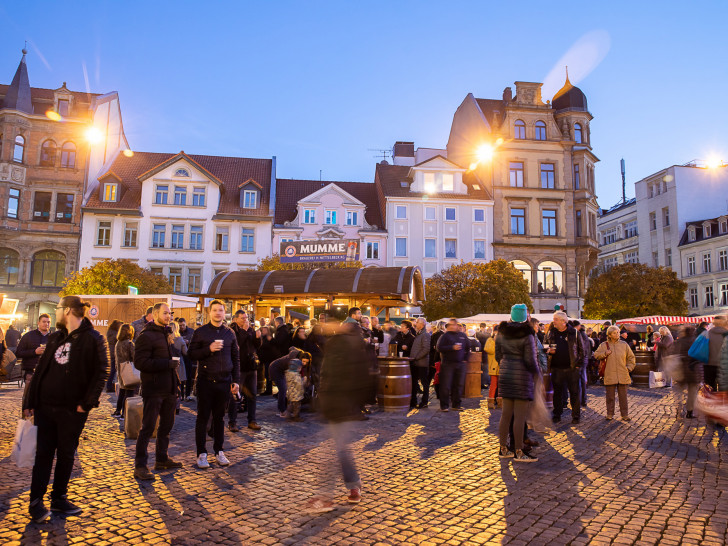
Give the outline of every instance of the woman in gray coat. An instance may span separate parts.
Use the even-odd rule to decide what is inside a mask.
[[[499,425],[500,448],[499,458],[512,458],[519,462],[535,462],[537,458],[523,451],[523,434],[514,434],[515,454],[507,448],[507,439],[511,420],[513,416],[513,431],[523,431],[528,411],[529,403],[534,398],[534,378],[538,373],[538,362],[535,333],[528,321],[528,310],[524,304],[516,304],[511,309],[511,321],[500,326],[496,344],[495,358],[500,364],[498,387],[503,404],[503,409]]]

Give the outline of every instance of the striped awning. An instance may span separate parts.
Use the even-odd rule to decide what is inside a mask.
[[[712,322],[715,315],[706,315],[704,316],[689,317],[677,316],[649,316],[624,319],[616,321],[617,325],[633,324],[638,325],[647,325],[647,324],[662,325],[698,324],[703,321],[708,322]]]

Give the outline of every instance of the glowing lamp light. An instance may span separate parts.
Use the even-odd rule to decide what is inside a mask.
[[[478,163],[476,162],[474,162],[469,165],[469,169],[467,170],[471,171],[475,170],[478,166]]]
[[[706,167],[710,169],[714,169],[718,168],[722,166],[722,161],[716,157],[710,157],[706,162]]]
[[[47,118],[53,121],[61,121],[62,117],[59,113],[53,110],[47,110],[45,114]]]
[[[89,144],[97,144],[103,141],[104,136],[101,130],[97,128],[92,126],[87,129],[84,136]]]
[[[492,145],[488,144],[483,144],[478,148],[477,152],[477,156],[480,162],[488,162],[492,160],[494,153],[494,149]]]

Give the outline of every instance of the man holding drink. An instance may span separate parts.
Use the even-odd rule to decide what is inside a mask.
[[[470,342],[467,336],[459,330],[457,319],[452,318],[447,322],[446,332],[438,339],[437,348],[441,355],[441,364],[439,376],[439,388],[440,410],[445,412],[449,411],[450,400],[452,400],[452,410],[457,411],[463,411],[461,404],[461,397],[463,393]]]
[[[20,340],[17,347],[16,353],[16,357],[22,359],[22,367],[24,380],[27,384],[32,377],[37,363],[45,348],[50,332],[50,316],[44,313],[39,316],[37,329],[27,332]]]
[[[240,361],[238,343],[234,331],[223,323],[226,311],[224,303],[219,300],[213,300],[208,309],[210,322],[196,329],[189,346],[188,355],[190,359],[198,361],[197,382],[197,415],[195,431],[198,458],[197,467],[204,470],[210,467],[206,445],[206,438],[209,419],[212,414],[213,446],[214,454],[218,464],[224,466],[230,464],[223,451],[224,433],[224,417],[230,395],[239,393],[240,371]]]

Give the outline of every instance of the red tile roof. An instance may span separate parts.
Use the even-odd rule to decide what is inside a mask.
[[[411,167],[391,165],[379,163],[376,167],[375,176],[375,182],[381,189],[381,196],[382,200],[386,197],[426,197],[440,199],[467,200],[491,200],[492,198],[484,186],[472,172],[463,173],[463,180],[468,190],[466,194],[461,194],[448,192],[436,193],[414,192],[408,187],[403,187],[402,182],[412,183],[412,179],[408,177]],[[474,184],[478,186],[478,190],[473,189]]]
[[[98,189],[94,190],[89,199],[86,208],[105,209],[139,210],[141,205],[141,186],[140,177],[164,163],[177,156],[189,158],[221,182],[223,190],[218,208],[218,214],[257,216],[269,216],[269,203],[272,160],[200,155],[159,153],[145,152],[135,152],[131,158],[122,154],[118,155],[108,170],[100,176],[99,180],[111,174],[117,177],[121,182],[120,201],[112,203],[101,201]],[[239,197],[239,184],[252,178],[262,187],[261,198],[256,209],[241,209]]]
[[[44,115],[45,113],[53,103],[55,98],[55,90],[42,88],[31,87],[31,99],[35,114]],[[67,90],[74,96],[74,106],[72,110],[72,117],[88,117],[87,111],[91,104],[93,98],[100,95],[96,93],[90,93]],[[0,105],[10,86],[5,84],[0,84]]]
[[[379,229],[385,229],[379,204],[375,184],[367,182],[351,182],[329,181],[282,179],[277,179],[276,186],[276,200],[275,225],[281,225],[285,222],[294,220],[297,213],[297,205],[298,201],[333,183],[366,205],[365,219],[371,226],[375,226]]]

